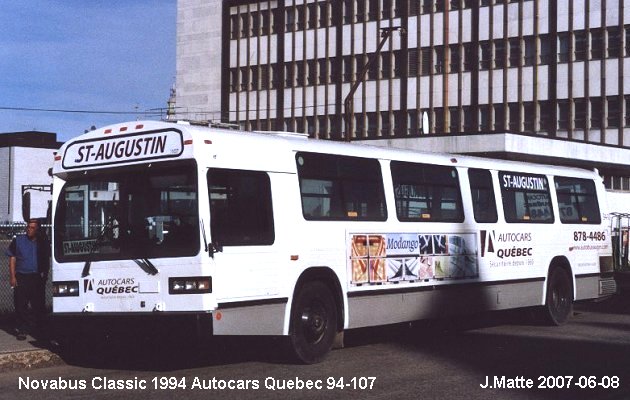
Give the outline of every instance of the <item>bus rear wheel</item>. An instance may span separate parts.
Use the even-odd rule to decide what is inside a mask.
[[[317,281],[306,283],[297,293],[291,315],[290,345],[294,357],[296,361],[307,364],[313,364],[321,361],[332,348],[337,328],[337,310],[332,292],[324,283]]]
[[[569,274],[563,268],[554,268],[550,274],[547,289],[545,309],[545,316],[548,323],[557,326],[566,323],[572,314],[573,310],[573,292],[572,285]]]

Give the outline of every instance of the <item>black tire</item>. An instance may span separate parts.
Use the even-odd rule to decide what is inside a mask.
[[[306,283],[299,291],[294,300],[291,315],[290,340],[290,349],[294,358],[298,362],[306,364],[313,364],[322,361],[332,348],[337,329],[337,310],[332,292],[324,283],[317,281]]]
[[[546,320],[549,324],[557,326],[566,323],[573,313],[573,289],[571,280],[569,275],[563,268],[555,268],[551,270],[547,286],[546,303],[544,308]]]

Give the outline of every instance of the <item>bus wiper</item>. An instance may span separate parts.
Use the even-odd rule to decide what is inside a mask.
[[[118,224],[114,225],[112,219],[105,225],[99,234],[94,243],[89,253],[84,265],[81,276],[83,278],[87,277],[90,273],[91,259],[96,249],[99,247],[103,240],[108,229],[114,230],[114,228],[118,228],[119,226]]]
[[[150,275],[155,275],[159,273],[158,269],[146,258],[142,258],[144,259],[134,259],[133,261],[145,272]]]

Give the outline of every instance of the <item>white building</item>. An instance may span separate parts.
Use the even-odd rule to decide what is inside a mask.
[[[246,129],[300,131],[324,139],[373,139],[375,144],[598,168],[610,190],[630,192],[630,25],[630,8],[621,0],[336,0],[223,0],[178,0],[176,117],[237,123]],[[344,121],[344,99],[356,81],[363,81],[354,97],[353,130],[346,135]],[[401,27],[389,37],[380,53],[376,54],[382,28]],[[376,59],[363,80],[359,73],[370,57]],[[426,112],[429,127],[423,131],[420,124]],[[623,199],[618,206],[630,211]]]
[[[31,194],[31,217],[45,217],[49,204],[52,199],[51,192],[43,189],[52,184],[52,179],[48,172],[53,164],[53,154],[61,145],[56,139],[56,134],[41,132],[0,133],[0,223],[13,222],[22,222],[22,198],[23,188],[28,190]]]

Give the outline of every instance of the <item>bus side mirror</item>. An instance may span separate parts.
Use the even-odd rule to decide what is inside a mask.
[[[22,216],[24,221],[27,222],[30,220],[31,208],[31,193],[27,191],[23,193],[22,198]]]

